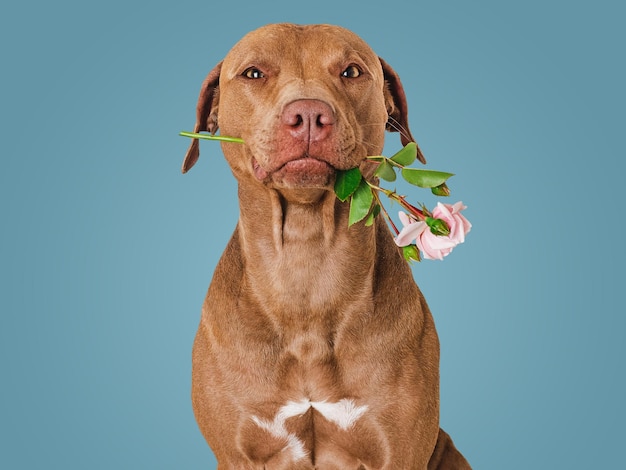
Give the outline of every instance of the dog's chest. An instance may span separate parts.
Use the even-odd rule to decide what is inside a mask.
[[[309,329],[284,339],[281,357],[267,370],[272,386],[263,392],[259,402],[249,403],[241,417],[241,447],[250,459],[268,468],[311,469],[315,468],[340,469],[379,468],[384,456],[385,441],[379,430],[377,404],[368,402],[358,395],[360,389],[346,383],[343,371],[346,365],[334,347],[328,331],[312,324]]]
[[[265,417],[254,414],[249,415],[242,433],[242,446],[249,458],[261,464],[266,468],[299,468],[358,469],[378,462],[372,462],[372,455],[377,455],[376,449],[380,446],[373,438],[368,418],[369,406],[365,404],[360,404],[354,399],[344,398],[337,401],[324,400],[312,401],[306,398],[296,401],[288,401],[277,409],[273,416]]]

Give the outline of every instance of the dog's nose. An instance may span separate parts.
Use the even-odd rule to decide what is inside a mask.
[[[302,99],[290,103],[283,109],[282,118],[282,123],[293,137],[299,140],[310,142],[325,140],[330,134],[335,123],[335,116],[331,107],[324,102],[312,99]]]

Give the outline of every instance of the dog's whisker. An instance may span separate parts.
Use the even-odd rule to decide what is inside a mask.
[[[397,131],[404,137],[409,140],[411,140],[410,134],[406,128],[399,122],[394,118],[391,116],[389,116],[388,121],[388,125]]]

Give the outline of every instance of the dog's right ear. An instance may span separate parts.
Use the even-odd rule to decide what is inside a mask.
[[[408,120],[408,109],[406,97],[402,84],[398,75],[389,64],[379,57],[380,62],[382,66],[385,83],[385,89],[388,112],[387,130],[391,132],[400,132],[401,140],[402,145],[406,145],[410,142],[416,142],[409,129]],[[423,163],[427,163],[418,145],[417,147],[417,159]]]
[[[216,133],[218,129],[217,112],[219,100],[219,78],[222,65],[221,61],[213,70],[211,70],[203,82],[199,96],[196,110],[197,116],[194,132],[208,131],[212,134]],[[182,167],[182,172],[185,173],[196,163],[199,157],[199,143],[198,139],[192,139],[192,142],[185,156]]]

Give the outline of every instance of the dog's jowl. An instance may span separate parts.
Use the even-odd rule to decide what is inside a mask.
[[[439,343],[431,313],[382,217],[376,217],[373,224],[348,224],[349,205],[336,198],[333,188],[337,171],[359,167],[365,178],[372,180],[375,167],[364,158],[382,153],[385,131],[398,131],[403,145],[414,140],[408,126],[406,97],[398,75],[360,37],[342,28],[325,25],[304,26],[281,24],[265,26],[246,35],[209,73],[200,90],[195,130],[242,138],[244,143],[222,143],[222,150],[238,182],[240,217],[231,239],[216,268],[205,301],[193,351],[192,398],[197,423],[218,460],[219,469],[466,469],[471,468],[439,426]],[[187,172],[199,158],[199,143],[193,140],[182,167]]]

